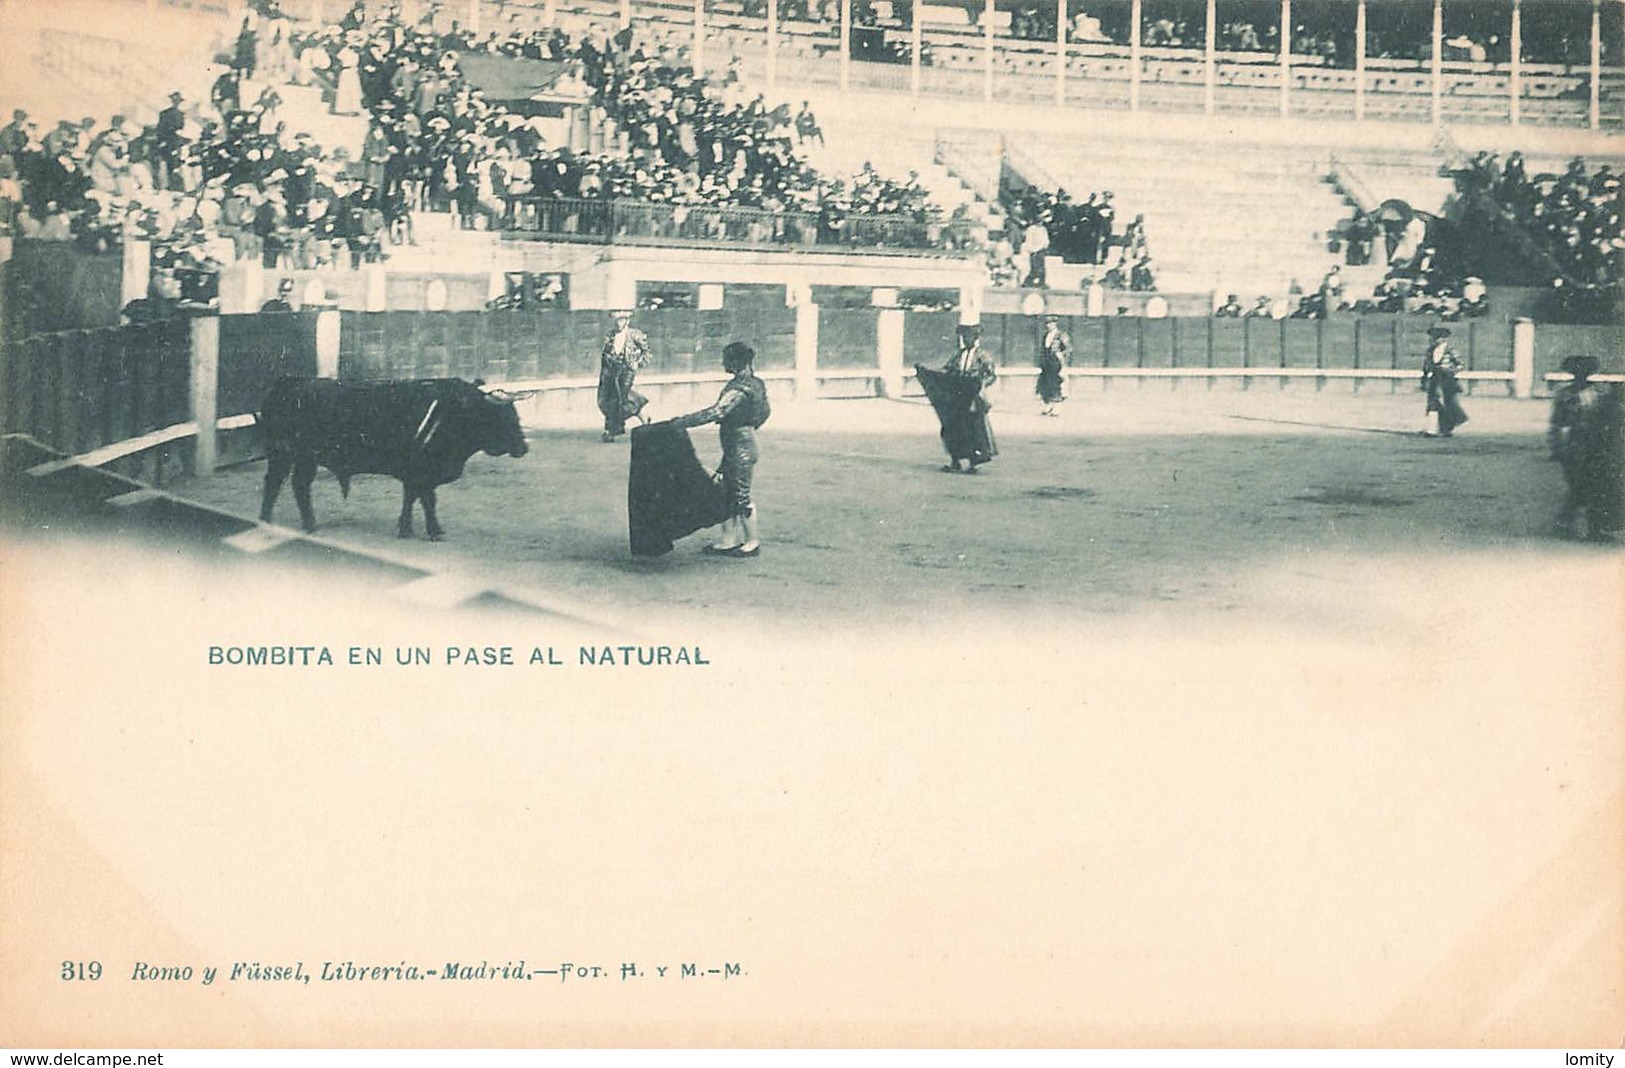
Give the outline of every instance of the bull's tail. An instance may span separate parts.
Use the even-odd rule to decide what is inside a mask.
[[[335,473],[341,489],[341,494],[342,498],[347,500],[348,494],[350,490],[351,476],[349,473]]]

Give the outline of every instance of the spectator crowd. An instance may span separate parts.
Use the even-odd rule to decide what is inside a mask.
[[[1006,190],[1002,198],[1007,217],[1008,253],[997,243],[993,252],[994,281],[1039,286],[1046,285],[1044,262],[1047,257],[1058,257],[1063,263],[1105,266],[1100,280],[1109,288],[1150,291],[1156,288],[1143,217],[1138,214],[1119,231],[1117,227],[1117,210],[1111,191],[1090,192],[1083,201],[1074,200],[1064,188],[1051,192],[1029,185],[1020,191]]]
[[[31,239],[78,242],[89,251],[109,250],[130,235],[152,242],[156,281],[171,299],[209,304],[219,267],[232,259],[259,258],[268,266],[308,269],[380,260],[390,242],[410,242],[413,211],[451,211],[462,225],[589,230],[609,214],[591,210],[590,202],[662,206],[655,218],[679,237],[924,246],[946,244],[940,214],[914,176],[900,183],[866,168],[846,178],[821,175],[809,164],[802,146],[823,141],[816,117],[806,105],[769,107],[761,95],[748,97],[734,76],[713,80],[694,73],[680,49],[631,30],[574,37],[559,29],[484,34],[407,25],[394,11],[370,17],[359,3],[336,24],[306,27],[280,16],[273,0],[260,1],[217,66],[207,95],[175,92],[149,125],[116,115],[101,129],[93,119],[65,120],[46,128],[20,108],[0,131],[0,230]],[[464,75],[460,58],[472,54],[553,61],[563,73],[552,89],[593,109],[603,123],[608,151],[588,153],[546,143],[542,123],[488,97]],[[336,115],[365,117],[368,131],[357,155],[290,132],[278,114],[288,85],[318,87]],[[741,228],[721,214],[696,208],[750,212],[750,226]]]
[[[1625,281],[1625,196],[1620,177],[1608,163],[1591,168],[1582,157],[1571,159],[1560,173],[1530,173],[1523,153],[1512,151],[1504,161],[1495,153],[1483,150],[1450,172],[1459,197],[1441,219],[1386,203],[1374,213],[1357,210],[1335,229],[1334,250],[1343,248],[1347,265],[1363,265],[1378,255],[1388,268],[1370,298],[1344,299],[1338,285],[1334,302],[1324,302],[1325,292],[1306,295],[1302,303],[1306,313],[1325,314],[1320,308],[1428,314],[1449,320],[1480,316],[1488,311],[1486,276],[1524,285],[1545,284],[1593,293],[1618,289]],[[1512,250],[1515,256],[1508,261],[1489,250]]]
[[[1618,174],[1607,164],[1592,169],[1582,158],[1573,158],[1562,173],[1528,174],[1524,155],[1513,151],[1503,163],[1495,153],[1481,152],[1455,174],[1462,191],[1488,195],[1550,255],[1568,281],[1585,288],[1618,286],[1625,278],[1625,189]]]
[[[1447,4],[1441,44],[1445,61],[1506,63],[1510,57],[1510,8],[1461,2]],[[1589,20],[1575,7],[1552,3],[1526,9],[1522,40],[1523,62],[1581,67],[1590,63]],[[1353,9],[1332,4],[1301,7],[1292,22],[1291,44],[1294,56],[1319,58],[1328,66],[1353,69],[1357,57]],[[1431,11],[1416,12],[1399,6],[1372,10],[1365,49],[1368,58],[1422,61],[1432,56]],[[1221,52],[1278,53],[1282,36],[1276,3],[1223,4],[1215,29],[1214,48]],[[1205,0],[1167,0],[1142,5],[1141,41],[1146,47],[1204,49],[1205,45]],[[1130,5],[1111,3],[1068,4],[1069,41],[1129,46],[1132,27]],[[1011,35],[1019,39],[1054,40],[1056,4],[1030,3],[1015,11]],[[1621,47],[1604,26],[1602,45],[1604,65],[1618,65]]]

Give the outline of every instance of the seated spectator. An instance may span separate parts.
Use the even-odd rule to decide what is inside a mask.
[[[260,313],[288,313],[294,310],[290,301],[295,284],[292,278],[284,278],[279,283],[276,296],[264,303],[260,309]]]
[[[1339,266],[1334,265],[1323,278],[1318,293],[1322,318],[1333,311],[1340,310],[1344,307],[1344,283]]]
[[[173,317],[179,310],[178,297],[179,289],[172,276],[162,273],[154,273],[147,296],[133,299],[122,308],[120,314],[122,324],[138,326],[147,325]]]
[[[1486,314],[1488,310],[1487,289],[1482,279],[1469,275],[1463,282],[1461,289],[1462,310],[1465,315],[1476,316]]]
[[[1129,285],[1131,290],[1140,292],[1151,291],[1155,289],[1155,278],[1148,259],[1142,255],[1136,254],[1129,261]]]

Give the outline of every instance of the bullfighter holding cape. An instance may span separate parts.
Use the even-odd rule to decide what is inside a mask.
[[[721,525],[717,541],[703,549],[709,555],[751,559],[761,553],[751,486],[758,455],[756,433],[772,413],[766,386],[754,373],[755,350],[736,340],[723,348],[723,368],[732,375],[712,406],[667,421],[633,429],[628,493],[629,533],[632,553],[639,556],[659,555],[671,550],[674,541],[706,526]],[[715,473],[706,470],[697,457],[685,429],[713,422],[718,424],[723,461]]]
[[[987,414],[991,406],[983,392],[997,377],[992,363],[980,349],[980,325],[961,325],[958,329],[958,353],[939,371],[916,364],[916,376],[938,416],[941,424],[941,438],[951,461],[943,471],[976,473],[978,465],[986,463],[997,455],[997,448]]]

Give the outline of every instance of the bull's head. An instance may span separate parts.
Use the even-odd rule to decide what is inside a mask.
[[[481,396],[477,404],[476,423],[480,448],[489,455],[497,456],[508,455],[516,458],[523,457],[528,451],[515,405],[516,395],[487,387],[476,381]]]

